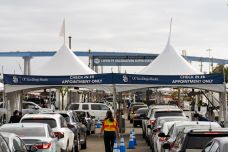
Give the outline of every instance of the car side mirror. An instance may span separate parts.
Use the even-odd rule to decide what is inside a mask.
[[[158,137],[166,137],[165,133],[161,132],[158,134]]]
[[[165,149],[169,149],[170,148],[170,144],[169,143],[165,143],[161,146]]]
[[[30,152],[34,152],[38,151],[38,148],[34,145],[32,145],[29,149],[28,151]]]

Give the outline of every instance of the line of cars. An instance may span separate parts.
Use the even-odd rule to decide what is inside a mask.
[[[201,121],[191,121],[185,114],[182,109],[179,108],[175,105],[152,105],[147,108],[140,108],[134,113],[136,113],[132,120],[134,125],[134,121],[141,121],[140,125],[142,128],[143,135],[152,152],[198,152],[203,150],[205,152],[227,152],[227,148],[223,147],[228,145],[228,141],[226,141],[222,138],[216,138],[219,137],[228,137],[228,128],[222,128],[217,122]]]
[[[3,138],[7,144],[6,148],[10,151],[25,152],[31,152],[36,151],[41,152],[77,152],[81,149],[87,149],[87,136],[91,134],[95,134],[95,123],[96,125],[95,117],[90,111],[86,111],[78,109],[72,110],[68,110],[68,108],[64,111],[56,111],[54,112],[46,109],[35,112],[33,111],[23,115],[20,121],[20,123],[4,124],[0,127],[0,134],[9,134],[19,141],[9,145],[9,139],[6,137]],[[103,118],[103,113],[107,114],[106,113],[109,108],[106,108],[104,104],[95,104],[99,112],[95,114],[98,120]],[[106,111],[100,111],[100,107],[105,107]],[[73,103],[67,107],[70,107],[76,103]],[[35,105],[34,108],[37,105],[32,103],[31,105]],[[91,105],[88,102],[87,105]]]

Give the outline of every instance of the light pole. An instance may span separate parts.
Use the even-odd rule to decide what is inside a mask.
[[[213,50],[210,49],[205,50],[208,51],[209,55],[209,73],[211,73],[211,67],[210,69],[211,63],[211,51]]]

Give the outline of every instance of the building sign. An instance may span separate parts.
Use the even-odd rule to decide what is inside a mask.
[[[155,59],[155,57],[153,56],[122,56],[109,56],[111,57],[105,56],[97,56],[93,58],[93,65],[96,66],[145,66],[151,63],[151,61]]]
[[[218,74],[196,75],[172,75],[168,76],[162,75],[147,75],[125,74],[109,73],[107,74],[84,75],[59,76],[34,76],[20,75],[16,75],[4,74],[4,84],[17,85],[76,85],[107,84],[145,84],[176,85],[199,84],[222,84],[223,82],[223,76],[222,74]]]

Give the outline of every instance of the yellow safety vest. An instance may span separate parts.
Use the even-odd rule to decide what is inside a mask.
[[[112,123],[109,119],[105,119],[103,123],[103,124],[104,131],[116,131],[117,129],[117,122],[114,118],[114,120]]]

